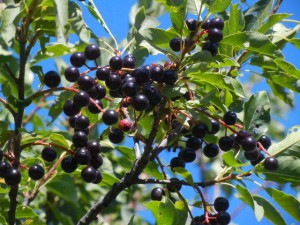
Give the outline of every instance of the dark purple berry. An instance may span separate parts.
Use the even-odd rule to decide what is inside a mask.
[[[162,83],[164,79],[164,71],[162,66],[160,65],[152,65],[150,68],[150,78],[154,81],[159,82],[157,83]]]
[[[142,111],[146,109],[149,105],[149,100],[146,96],[142,94],[139,94],[137,95],[133,98],[132,103],[133,108],[137,111]]]
[[[143,84],[147,83],[150,79],[150,67],[148,66],[145,66],[141,67],[135,70],[134,76],[137,84]]]
[[[97,99],[99,94],[98,91],[98,86],[96,83],[91,89],[86,92],[88,94],[89,98]]]
[[[237,120],[237,116],[235,112],[231,111],[229,111],[225,113],[223,117],[223,121],[228,125],[233,125],[235,124]]]
[[[67,173],[71,173],[77,169],[78,165],[77,161],[72,157],[70,156],[68,156],[62,160],[61,165],[63,171]]]
[[[21,174],[18,169],[14,168],[13,168],[6,173],[5,178],[5,183],[10,186],[13,186],[19,184],[21,180]]]
[[[201,142],[198,138],[194,137],[191,136],[191,138],[190,136],[186,142],[186,147],[188,148],[192,148],[193,150],[197,150],[201,148]]]
[[[52,88],[58,87],[58,86],[60,83],[61,79],[59,75],[56,71],[49,71],[45,74],[44,78],[44,82],[47,87]]]
[[[8,172],[12,169],[12,167],[10,163],[6,161],[1,161],[0,164],[0,177],[4,178]]]
[[[258,142],[260,142],[262,146],[266,149],[268,149],[271,145],[271,140],[268,136],[264,135],[263,135],[259,138]]]
[[[135,82],[127,81],[129,82],[125,82],[122,86],[121,89],[123,94],[126,96],[132,97],[136,95],[137,91],[137,86]]]
[[[83,75],[78,78],[77,82],[79,86],[80,90],[87,91],[88,91],[93,88],[94,84],[95,84],[95,80],[91,77],[87,75]]]
[[[99,58],[101,53],[99,48],[98,46],[94,44],[89,44],[91,45],[86,46],[85,51],[85,55],[87,59],[92,60]]]
[[[202,51],[203,50],[210,52],[212,56],[213,56],[217,55],[218,51],[218,45],[217,43],[205,42],[202,47]]]
[[[223,225],[226,225],[230,223],[231,219],[230,215],[226,212],[222,211],[218,213],[216,217],[216,221]]]
[[[220,18],[216,17],[217,18],[213,18],[210,22],[210,28],[216,28],[220,30],[223,30],[224,26],[224,20]]]
[[[183,161],[187,163],[192,162],[196,159],[196,154],[195,150],[194,150],[190,148],[186,148],[186,149],[181,150],[179,154],[179,156]]]
[[[65,115],[70,116],[74,116],[80,112],[80,108],[75,105],[72,100],[67,100],[64,105],[63,107],[63,111]]]
[[[92,113],[93,114],[97,114],[101,112],[101,110],[94,104],[96,103],[102,110],[103,108],[103,102],[102,104],[101,100],[96,99],[95,101],[94,99],[94,102],[91,101],[88,106],[88,111]]]
[[[98,142],[94,140],[89,140],[87,144],[87,148],[90,152],[92,156],[96,156],[100,153],[101,149],[101,147],[99,143],[100,142]]]
[[[88,149],[84,147],[85,148],[81,148],[75,152],[74,158],[78,163],[82,165],[86,165],[90,163],[91,159],[91,155],[89,150]]]
[[[208,37],[211,43],[212,42],[220,42],[223,38],[223,34],[222,30],[215,28],[211,29],[209,29],[208,33]]]
[[[117,56],[115,56],[111,58],[109,62],[110,68],[113,70],[118,70],[122,69],[123,65],[123,61],[121,57]]]
[[[118,122],[118,117],[119,117],[117,113],[116,112],[116,111],[108,109],[109,110],[106,110],[103,114],[102,118],[103,122],[107,125],[112,125]]]
[[[70,58],[70,61],[73,66],[78,68],[84,65],[85,65],[86,59],[86,57],[84,53],[82,52],[76,52],[72,54]]]
[[[203,225],[205,220],[205,215],[200,215],[202,216],[197,216],[193,218],[190,225]]]
[[[75,127],[76,129],[83,130],[89,127],[90,123],[89,118],[85,116],[81,115],[75,120]]]
[[[251,135],[248,131],[242,130],[240,130],[237,134],[236,138],[236,142],[239,144],[241,144],[244,138],[252,136]]]
[[[274,157],[269,157],[265,159],[263,164],[265,169],[273,171],[278,169],[278,160]]]
[[[124,132],[118,128],[114,128],[110,133],[109,135],[109,139],[112,143],[117,144],[121,143],[123,141],[124,137]]]
[[[197,28],[197,20],[193,19],[186,19],[185,22],[187,26],[190,31],[195,31]]]
[[[87,135],[89,135],[89,130],[90,132],[89,128],[83,129],[79,129],[75,128],[74,130],[74,134],[75,133],[79,131],[83,132]]]
[[[133,57],[124,57],[123,60],[123,67],[128,68],[132,68],[132,69],[136,67],[136,59]]]
[[[76,82],[80,76],[80,74],[79,70],[75,67],[69,67],[65,70],[64,74],[67,81],[72,82]]]
[[[161,201],[163,196],[167,195],[166,194],[163,188],[159,187],[154,188],[151,192],[151,199],[155,201]]]
[[[253,161],[256,160],[259,156],[259,151],[256,149],[252,151],[246,151],[245,150],[244,155],[247,160]]]
[[[217,197],[214,201],[214,207],[217,212],[224,211],[226,211],[229,207],[229,202],[226,198],[222,197]]]
[[[242,148],[246,151],[252,151],[256,149],[257,145],[257,143],[254,137],[250,136],[251,137],[247,137],[242,140],[241,144]]]
[[[98,94],[97,99],[103,99],[106,95],[106,90],[104,86],[100,85],[96,85],[96,87]]]
[[[171,183],[169,184],[167,184],[167,189],[171,192],[175,192],[177,191],[175,190],[180,191],[181,187],[182,189],[182,184],[178,183],[179,181],[180,180],[176,178],[172,178],[170,179]]]
[[[171,85],[175,84],[178,79],[178,73],[177,75],[176,71],[169,69],[165,71],[164,72],[164,80],[163,80],[166,85]]]
[[[74,95],[73,100],[73,104],[78,107],[84,107],[88,105],[90,101],[90,97],[88,93],[84,91],[79,91],[81,92],[78,92]]]
[[[255,166],[256,165],[265,159],[264,153],[263,155],[260,151],[259,154],[259,155],[257,159],[251,161],[252,166]]]
[[[185,168],[185,162],[183,161],[184,160],[178,157],[175,157],[171,159],[170,164],[171,170],[175,171],[174,170],[174,168],[178,167]]]
[[[53,162],[57,157],[57,153],[52,147],[46,146],[42,151],[42,153],[41,154],[43,159],[47,162]]]
[[[95,170],[93,167],[89,166],[87,167],[86,167],[82,170],[81,175],[82,178],[85,182],[90,183],[94,182],[96,180],[97,176],[96,168]]]
[[[34,180],[40,180],[44,175],[44,169],[41,165],[37,164],[34,165],[33,165],[29,168],[29,172],[28,173],[30,178]]]
[[[104,81],[108,79],[110,72],[110,68],[108,67],[100,67],[102,68],[98,68],[96,71],[96,75],[97,79]]]
[[[106,86],[111,90],[117,90],[121,87],[122,81],[121,77],[117,74],[113,73],[111,73],[108,78],[105,82]]]
[[[99,155],[93,155],[91,161],[90,160],[90,165],[96,169],[97,169],[102,166],[103,162],[103,158]]]
[[[217,134],[219,132],[220,128],[220,124],[216,121],[212,119],[211,121],[212,127],[211,126],[211,131],[207,132],[210,134]]]
[[[170,48],[174,51],[177,52],[179,52],[181,48],[181,38],[173,38],[169,43]]]
[[[73,135],[72,140],[72,141],[75,146],[75,147],[82,148],[80,147],[85,147],[87,146],[88,138],[86,134],[82,131],[78,131]]]
[[[96,179],[91,183],[96,184],[98,184],[102,181],[103,177],[102,173],[98,170],[96,170]]]
[[[0,148],[0,161],[2,161],[3,157],[3,152]]]
[[[211,21],[212,20],[208,19],[202,24],[201,28],[204,30],[206,30],[210,28],[210,23]]]
[[[219,139],[219,143],[218,143],[221,150],[225,151],[225,152],[230,150],[233,147],[234,141],[232,138],[233,137],[228,136],[224,136]]]
[[[209,158],[213,158],[217,156],[219,152],[219,148],[216,144],[212,143],[210,143],[206,145],[203,150],[204,155]]]
[[[192,135],[197,138],[201,138],[205,137],[206,133],[207,135],[208,130],[207,126],[205,124],[199,123],[200,124],[195,124],[192,129]]]

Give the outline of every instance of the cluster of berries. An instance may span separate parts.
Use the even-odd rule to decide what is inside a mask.
[[[186,38],[183,39],[178,37],[174,38],[169,42],[169,46],[173,51],[178,52],[184,47],[189,51],[194,49],[197,42],[199,42],[199,38],[203,35],[201,33],[197,34],[197,33],[201,26],[203,33],[208,35],[204,38],[205,41],[202,46],[202,50],[205,50],[210,52],[212,56],[215,56],[218,52],[219,42],[223,39],[223,35],[222,31],[224,27],[224,20],[220,18],[213,18],[212,20],[208,19],[204,22],[198,22],[197,20],[193,19],[187,19],[185,22],[188,28],[191,32],[190,37]]]

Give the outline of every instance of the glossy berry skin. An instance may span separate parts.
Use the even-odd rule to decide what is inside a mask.
[[[142,94],[139,94],[137,95],[133,98],[132,103],[133,108],[137,111],[142,111],[146,109],[149,105],[149,101],[147,97],[146,96]]]
[[[96,156],[100,153],[101,149],[101,145],[99,144],[100,143],[94,140],[89,140],[87,144],[87,147],[86,147],[89,151],[90,152],[92,157]]]
[[[13,186],[19,184],[21,180],[21,174],[18,169],[14,168],[13,168],[6,174],[5,179],[5,183],[10,186]]]
[[[72,157],[70,156],[68,156],[62,160],[61,165],[63,171],[67,173],[71,173],[75,171],[77,169],[78,165],[77,161]]]
[[[195,150],[194,150],[190,148],[186,148],[188,149],[184,149],[180,151],[179,156],[183,161],[187,163],[192,162],[196,159],[196,154]]]
[[[73,135],[72,140],[72,141],[75,146],[76,147],[80,148],[85,147],[87,146],[88,138],[86,134],[82,131],[78,131]]]
[[[131,97],[135,96],[137,92],[137,86],[135,82],[127,81],[129,82],[125,82],[122,86],[121,89],[122,93],[126,96]]]
[[[75,121],[75,128],[81,130],[83,130],[89,127],[90,123],[89,118],[86,116],[80,115]]]
[[[186,19],[185,22],[187,26],[190,31],[195,31],[197,28],[197,20],[193,19]]]
[[[210,28],[210,23],[211,21],[212,20],[208,19],[202,24],[201,28],[204,30],[206,30]]]
[[[212,119],[211,122],[212,126],[211,131],[207,132],[210,134],[217,134],[219,132],[220,128],[220,124],[216,121]]]
[[[152,65],[150,68],[150,78],[154,81],[159,82],[157,83],[162,83],[164,79],[164,71],[162,66],[160,65]]]
[[[80,107],[77,107],[72,100],[67,100],[64,105],[63,108],[63,110],[64,114],[71,117],[72,116],[74,116],[80,112]]]
[[[44,169],[41,165],[37,164],[34,164],[36,165],[32,165],[29,169],[28,173],[30,178],[34,180],[39,180],[43,177],[45,172],[44,173]]]
[[[205,42],[202,47],[202,51],[203,50],[210,52],[212,56],[213,56],[217,55],[218,51],[218,45],[217,43]]]
[[[163,188],[159,187],[154,188],[151,192],[151,199],[155,201],[161,201],[164,195],[165,196],[166,194]]]
[[[192,135],[197,138],[202,138],[207,134],[208,130],[207,126],[201,123],[197,124],[195,124],[192,129]]]
[[[89,44],[91,45],[86,46],[85,51],[85,55],[87,59],[92,60],[99,58],[101,53],[99,48],[98,46],[94,44]]]
[[[96,85],[97,93],[98,91],[97,99],[101,100],[102,99],[106,96],[106,88],[104,86],[100,85]]]
[[[102,104],[101,100],[95,99],[97,100],[93,100],[95,101],[93,102],[90,102],[88,106],[88,111],[92,113],[93,114],[97,114],[101,112],[100,109],[93,103],[95,102],[101,109],[103,109],[103,102]]]
[[[78,117],[80,115],[77,115],[69,117],[69,119],[68,119],[70,127],[75,128],[75,121]]]
[[[90,162],[90,165],[96,169],[97,169],[102,166],[103,162],[103,158],[99,155],[94,156],[96,155],[92,156],[92,158]]]
[[[255,166],[256,165],[265,159],[264,153],[263,155],[260,151],[259,154],[259,155],[257,159],[256,160],[252,160],[251,163],[252,166]]]
[[[42,155],[43,160],[45,160],[47,162],[53,162],[57,157],[57,152],[52,148],[48,146],[46,146],[42,151],[41,155]]]
[[[229,207],[229,202],[226,198],[222,197],[217,197],[214,201],[214,207],[217,212],[224,211],[226,211]]]
[[[96,84],[96,82],[91,89],[86,92],[88,94],[89,98],[96,99],[97,99],[98,95],[99,95],[98,90],[98,86],[101,86]]]
[[[6,161],[1,161],[0,164],[0,177],[4,178],[8,172],[12,169],[12,167],[10,163]]]
[[[216,221],[222,224],[222,225],[226,225],[230,223],[231,219],[231,216],[226,212],[222,211],[218,213],[216,217]]]
[[[49,71],[45,74],[44,79],[45,85],[50,88],[54,88],[59,86],[61,79],[59,75],[56,71]]]
[[[86,58],[86,57],[84,53],[82,52],[76,52],[72,54],[70,58],[70,61],[73,66],[78,68],[83,66],[84,64],[85,66]]]
[[[217,18],[213,18],[210,22],[209,26],[211,27],[209,28],[216,28],[220,30],[223,30],[224,26],[224,20],[221,18],[215,17]]]
[[[173,169],[177,167],[185,168],[185,162],[183,161],[184,160],[178,157],[175,157],[171,159],[170,163],[170,167],[172,171],[174,171]]]
[[[190,225],[203,225],[203,223],[205,220],[205,215],[200,215],[202,216],[197,216],[193,218]]]
[[[136,67],[136,61],[135,57],[124,57],[123,60],[123,67],[127,68],[131,68],[132,69]]]
[[[259,156],[259,151],[255,149],[256,150],[250,151],[246,151],[245,150],[244,155],[247,160],[253,161],[256,160]]]
[[[214,29],[210,29],[208,32],[208,37],[211,43],[212,42],[219,42],[223,39],[223,35],[222,31],[216,28],[212,28]]]
[[[87,91],[88,91],[93,88],[94,84],[95,84],[95,80],[91,77],[87,75],[83,75],[78,78],[77,82],[79,86],[80,90]]]
[[[257,145],[257,143],[254,137],[250,136],[251,137],[247,137],[242,140],[241,144],[242,148],[246,151],[252,151],[256,149]]]
[[[123,65],[123,61],[121,57],[117,56],[112,57],[109,61],[109,65],[112,70],[118,70],[122,69]]]
[[[189,137],[187,141],[186,142],[186,147],[189,148],[194,149],[192,150],[197,150],[201,148],[201,142],[198,138],[194,137]]]
[[[263,135],[259,138],[258,142],[260,142],[262,146],[266,149],[268,149],[271,145],[271,140],[268,136],[264,135]]]
[[[127,132],[131,130],[132,126],[132,122],[130,120],[126,119],[122,119],[119,123],[118,125],[119,129],[123,131],[123,132]]]
[[[75,152],[74,158],[77,162],[78,164],[85,165],[89,164],[91,160],[91,156],[90,152],[87,148],[83,147],[85,148],[81,148]]]
[[[74,105],[76,105],[78,107],[84,107],[88,105],[90,101],[90,97],[88,93],[84,91],[79,91],[81,92],[77,92],[73,97],[73,101]]]
[[[141,85],[147,83],[150,79],[150,67],[148,66],[144,66],[139,68],[134,71],[134,77],[136,81],[136,83]]]
[[[170,48],[174,51],[177,52],[179,52],[181,48],[181,38],[173,38],[169,43]]]
[[[225,151],[225,152],[230,150],[233,146],[234,142],[233,138],[229,136],[224,136],[219,139],[219,143],[218,143],[221,150]]]
[[[236,138],[236,142],[239,144],[241,144],[244,138],[252,136],[251,135],[248,131],[242,130],[240,130],[237,135]]]
[[[167,85],[171,85],[175,84],[178,79],[178,73],[177,75],[176,71],[169,69],[167,70],[165,70],[164,73],[164,78],[163,82]]]
[[[67,81],[72,82],[76,82],[80,76],[80,74],[79,70],[75,67],[69,67],[65,70],[64,75]]]
[[[96,71],[96,75],[97,79],[104,81],[107,80],[110,73],[110,68],[108,67],[101,67],[100,69],[99,67]]]
[[[103,122],[107,125],[112,125],[118,122],[118,113],[117,115],[116,111],[108,109],[109,110],[106,110],[103,114],[102,118]]]
[[[96,184],[98,184],[102,181],[103,177],[102,173],[98,170],[96,170],[96,179],[91,183]]]
[[[86,167],[82,170],[81,175],[82,178],[85,182],[90,183],[94,182],[96,180],[97,176],[96,168],[95,170],[93,167],[89,166],[87,167]]]
[[[74,130],[74,134],[75,133],[79,131],[83,132],[87,135],[89,135],[89,128],[83,129],[79,129],[75,128]]]
[[[121,87],[122,81],[121,77],[117,74],[113,73],[111,73],[108,78],[105,82],[106,86],[111,90],[117,90]]]
[[[278,160],[274,157],[269,157],[265,159],[263,164],[265,169],[273,171],[278,169]]]
[[[233,125],[235,124],[237,120],[237,116],[235,112],[231,111],[229,111],[225,113],[223,117],[223,121],[228,125]]]
[[[210,143],[206,145],[203,150],[204,155],[209,158],[213,158],[217,156],[219,152],[219,148],[216,144],[212,143]]]
[[[122,142],[124,138],[124,134],[123,131],[118,128],[114,128],[109,135],[109,139],[112,143],[117,144],[121,143]]]
[[[167,184],[167,189],[171,192],[176,192],[177,189],[179,192],[182,187],[182,185],[178,183],[169,183],[171,184]],[[180,180],[176,178],[171,178],[170,181],[173,182],[177,182]]]

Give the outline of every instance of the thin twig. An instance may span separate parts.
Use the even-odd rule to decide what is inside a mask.
[[[0,102],[3,103],[4,107],[8,109],[13,116],[13,117],[17,117],[16,116],[17,113],[15,111],[10,105],[7,101],[1,98],[0,97]]]

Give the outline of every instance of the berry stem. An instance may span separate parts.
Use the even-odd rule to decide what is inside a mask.
[[[265,152],[268,156],[273,157],[273,155],[266,150],[260,142],[257,142],[258,146],[259,146],[258,150],[260,151],[260,150]]]

